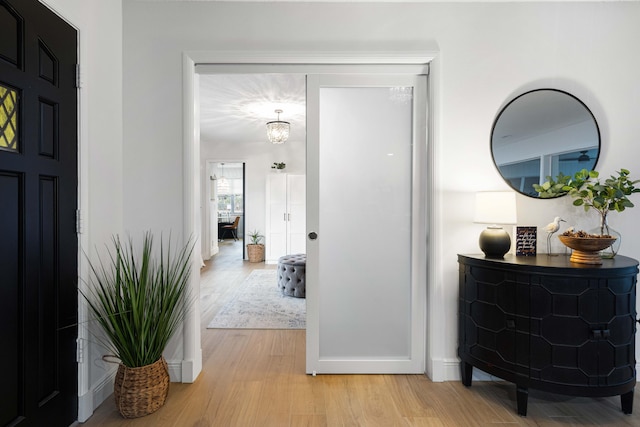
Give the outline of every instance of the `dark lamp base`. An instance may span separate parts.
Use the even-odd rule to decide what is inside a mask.
[[[485,254],[486,257],[491,258],[502,258],[510,250],[511,244],[511,240],[509,235],[502,227],[491,226],[482,231],[479,238],[479,245],[481,249]]]

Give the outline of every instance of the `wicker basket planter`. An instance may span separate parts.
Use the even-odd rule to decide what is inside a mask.
[[[248,244],[247,249],[248,261],[253,263],[260,262],[264,260],[265,249],[264,244]]]
[[[131,238],[123,242],[117,234],[113,239],[113,246],[107,249],[109,255],[105,263],[98,257],[96,262],[88,261],[91,275],[86,291],[80,289],[92,316],[104,333],[104,337],[97,337],[109,354],[102,359],[116,358],[119,364],[114,383],[114,396],[117,409],[124,418],[135,418],[151,414],[163,406],[167,397],[170,381],[167,364],[162,356],[168,342],[182,326],[193,301],[190,291],[190,270],[194,241],[190,239],[176,250],[172,250],[171,239],[165,244],[161,238],[159,251],[154,250],[152,232],[145,232],[141,247],[136,248]]]
[[[158,361],[150,365],[134,368],[130,368],[120,363],[115,379],[114,394],[117,408],[123,417],[128,418],[135,418],[144,416],[154,412],[164,405],[168,393],[170,380],[166,361],[162,356]]]

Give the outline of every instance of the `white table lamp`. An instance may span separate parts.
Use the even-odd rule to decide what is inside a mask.
[[[480,223],[491,224],[480,234],[479,241],[480,248],[484,252],[486,257],[493,258],[501,258],[510,250],[511,244],[511,240],[509,235],[500,225],[513,225],[517,223],[516,200],[514,192],[480,192],[476,194],[476,205],[474,223]]]

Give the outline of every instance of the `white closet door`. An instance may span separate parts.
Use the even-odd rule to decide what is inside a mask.
[[[290,254],[306,253],[306,186],[305,175],[272,174],[267,177],[266,201],[267,205],[266,220],[267,227],[266,234],[266,263],[276,263],[279,257]]]
[[[267,227],[265,239],[266,252],[265,257],[267,263],[275,263],[279,257],[287,253],[287,227],[286,214],[287,204],[286,181],[287,174],[272,174],[267,176],[267,185],[266,198],[267,206],[266,219]]]
[[[304,175],[288,175],[287,182],[287,196],[288,242],[288,253],[293,254],[306,253],[306,180]]]
[[[308,76],[307,85],[307,222],[310,238],[307,243],[307,373],[424,373],[425,342],[426,232],[425,197],[422,175],[426,149],[426,76]]]

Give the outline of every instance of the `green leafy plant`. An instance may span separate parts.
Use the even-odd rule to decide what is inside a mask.
[[[573,179],[568,182],[563,188],[574,199],[573,206],[583,206],[586,212],[593,208],[600,214],[601,219],[600,224],[601,230],[601,234],[608,234],[606,219],[608,213],[613,210],[622,213],[625,209],[634,207],[634,204],[626,197],[634,193],[640,192],[640,188],[634,187],[640,180],[632,181],[629,177],[630,172],[626,169],[621,169],[617,172],[619,176],[612,176],[602,182],[598,179],[600,174],[596,171],[588,171],[584,169],[575,174]]]
[[[274,169],[280,170],[285,169],[286,165],[287,164],[280,162],[282,163],[274,162],[271,168]]]
[[[251,244],[258,245],[256,244],[261,244],[261,242],[264,237],[258,230],[255,230],[248,234],[251,240]]]
[[[571,176],[560,173],[555,180],[550,176],[547,176],[547,181],[541,185],[537,184],[533,184],[534,190],[538,193],[540,198],[553,198],[561,196],[567,194],[568,191],[563,188],[571,181]]]
[[[583,169],[572,176],[559,175],[554,182],[549,176],[548,181],[541,185],[534,185],[534,189],[544,198],[556,197],[567,194],[574,198],[573,205],[583,207],[586,212],[594,208],[600,215],[600,235],[608,234],[606,217],[610,211],[622,212],[627,209],[635,206],[627,197],[634,193],[640,192],[640,188],[634,187],[640,180],[632,181],[629,177],[630,171],[626,169],[621,169],[617,172],[617,176],[612,176],[602,182],[599,178],[599,172]]]
[[[191,256],[194,246],[192,238],[183,246],[173,253],[170,240],[167,246],[161,239],[159,253],[154,257],[153,236],[148,231],[144,236],[141,253],[137,255],[131,238],[124,244],[118,236],[113,237],[113,247],[108,249],[109,260],[104,262],[99,257],[96,263],[89,261],[90,277],[88,291],[80,291],[88,304],[90,312],[104,331],[107,338],[101,340],[103,345],[126,366],[131,368],[145,366],[156,362],[161,356],[168,342],[181,325],[190,307],[192,301],[188,287],[190,275]]]

